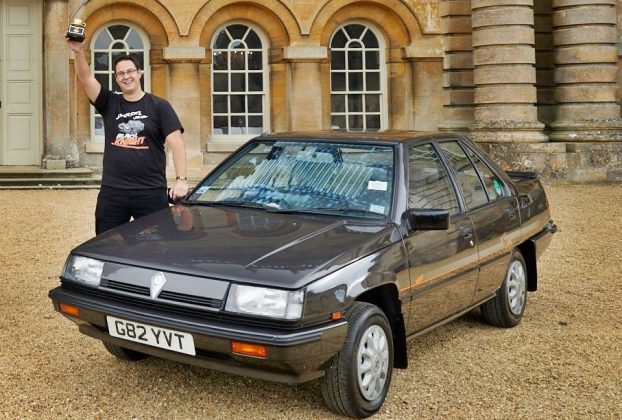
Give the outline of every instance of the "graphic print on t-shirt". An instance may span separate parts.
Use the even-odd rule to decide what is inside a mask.
[[[119,131],[117,134],[115,139],[112,143],[112,145],[120,147],[136,149],[149,149],[145,136],[138,136],[145,129],[145,124],[141,120],[149,117],[142,114],[140,110],[132,112],[117,115],[116,120],[125,119],[125,121],[118,124]]]

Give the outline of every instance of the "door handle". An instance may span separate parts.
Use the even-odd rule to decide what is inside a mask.
[[[517,217],[517,213],[516,210],[510,207],[506,209],[506,214],[508,218],[508,219],[512,220],[516,218]]]
[[[465,239],[471,239],[473,236],[473,232],[474,234],[473,228],[469,226],[461,226],[459,229],[461,236]]]

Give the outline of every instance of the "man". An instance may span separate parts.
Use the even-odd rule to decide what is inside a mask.
[[[84,53],[83,43],[67,40],[68,45],[75,55],[74,65],[77,77],[90,101],[104,119],[105,138],[102,183],[96,206],[96,234],[100,233],[152,212],[168,207],[167,191],[165,143],[169,145],[172,152],[176,176],[176,182],[169,192],[169,196],[173,201],[183,198],[187,193],[185,146],[182,135],[183,128],[174,110],[167,101],[143,91],[140,84],[142,73],[137,61],[131,56],[127,55],[117,58],[114,63],[114,75],[123,95],[115,94],[98,82],[92,74]]]

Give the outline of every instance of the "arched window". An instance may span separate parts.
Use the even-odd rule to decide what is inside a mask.
[[[111,23],[97,31],[93,37],[91,48],[91,66],[95,77],[102,86],[116,92],[120,92],[120,88],[117,83],[114,74],[113,63],[118,56],[130,54],[137,59],[143,72],[141,80],[141,87],[146,91],[150,91],[149,47],[148,38],[137,28],[130,24],[120,23]],[[100,140],[104,138],[103,118],[91,107],[91,126],[92,138]]]
[[[267,43],[263,38],[260,32],[245,24],[237,23],[227,25],[218,31],[212,40],[212,120],[214,137],[225,136],[230,139],[237,135],[249,137],[269,130],[268,82],[267,59]]]
[[[382,38],[376,35],[370,26],[357,23],[350,23],[339,28],[333,35],[330,43],[331,53],[330,79],[331,83],[331,124],[334,129],[344,129],[350,131],[375,131],[386,128],[386,80],[384,66],[384,48],[381,43]]]

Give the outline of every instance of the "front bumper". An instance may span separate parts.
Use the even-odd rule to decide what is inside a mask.
[[[304,382],[320,377],[329,362],[342,347],[347,333],[347,323],[344,319],[323,325],[288,331],[252,326],[237,325],[218,320],[208,321],[178,314],[172,315],[150,308],[138,308],[129,304],[93,296],[65,289],[61,286],[50,291],[49,295],[56,311],[61,312],[58,305],[63,302],[80,308],[79,317],[65,315],[78,325],[80,332],[96,339],[154,356],[220,371],[279,382],[292,383]],[[114,337],[108,334],[106,315],[192,334],[197,354],[192,356]],[[231,341],[259,344],[267,347],[267,358],[260,358],[234,354],[231,349]]]

